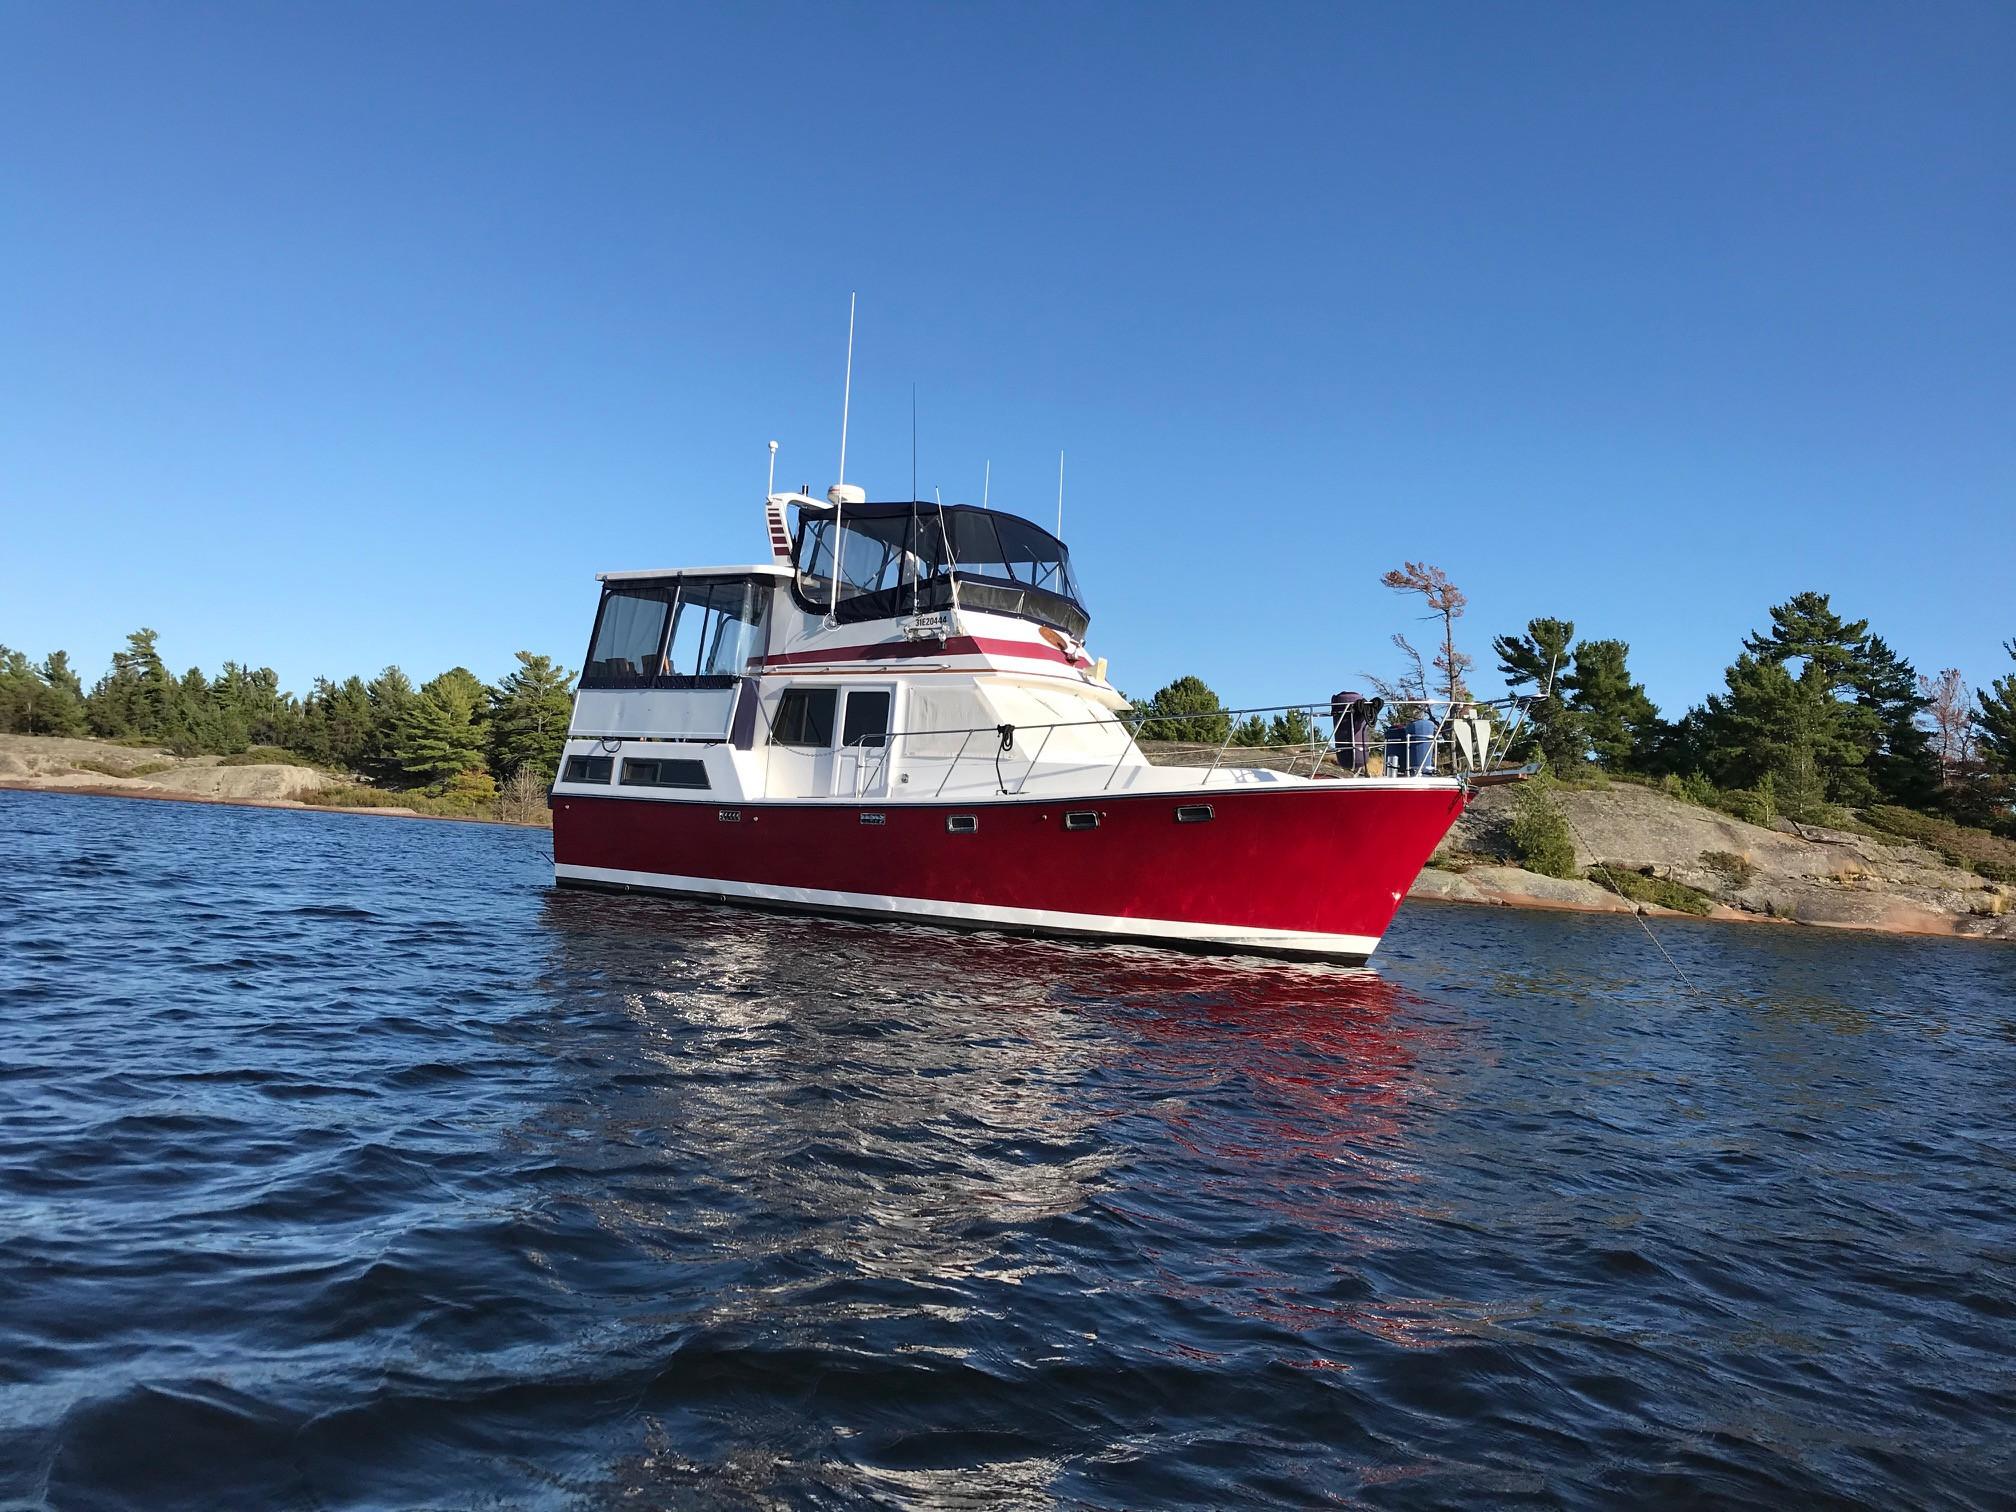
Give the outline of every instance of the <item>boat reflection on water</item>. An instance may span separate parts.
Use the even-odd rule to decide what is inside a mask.
[[[787,1501],[812,1483],[836,1496],[960,1497],[976,1477],[1036,1500],[1056,1496],[1063,1471],[1150,1435],[1204,1431],[1219,1413],[1279,1413],[1283,1378],[1338,1381],[1353,1338],[1430,1346],[1467,1328],[1462,1301],[1384,1294],[1382,1267],[1420,1237],[1418,1133],[1438,1114],[1448,1015],[1370,972],[770,915],[665,899],[553,893],[541,905],[549,958],[537,1041],[554,1071],[554,1098],[515,1132],[540,1174],[531,1222],[556,1227],[564,1291],[594,1314],[597,1349],[614,1358],[655,1451],[619,1461],[619,1481],[681,1491],[711,1484],[733,1443],[779,1444],[777,1460],[735,1472]],[[1311,1436],[1335,1405],[1318,1390],[1290,1398]],[[1017,1424],[978,1444],[976,1420]]]
[[[1374,972],[770,916],[677,901],[555,893],[545,901],[560,1024],[619,1011],[634,1030],[624,1071],[555,1114],[606,1120],[601,1140],[645,1139],[680,1169],[706,1211],[676,1215],[692,1231],[742,1215],[774,1224],[794,1244],[822,1232],[865,1273],[952,1275],[998,1261],[1000,1232],[1071,1215],[1090,1201],[1199,1196],[1158,1191],[1170,1141],[1181,1147],[1187,1178],[1281,1219],[1335,1233],[1400,1199],[1411,1174],[1403,1114],[1433,1090],[1416,1068],[1445,1050],[1448,1032],[1407,1016],[1411,995]],[[658,1205],[626,1209],[628,1221],[660,1223],[675,1216]]]
[[[570,1210],[586,1213],[613,1259],[587,1272],[599,1315],[642,1330],[622,1352],[649,1365],[637,1399],[653,1420],[735,1421],[732,1437],[788,1445],[856,1493],[930,1496],[960,1491],[974,1413],[1023,1423],[985,1456],[988,1484],[1043,1495],[1063,1454],[1103,1453],[1107,1442],[1058,1381],[1094,1382],[1128,1400],[1173,1402],[1226,1357],[1324,1370],[1348,1333],[1407,1337],[1430,1320],[1384,1307],[1358,1269],[1416,1217],[1410,1119],[1439,1096],[1422,1066],[1442,1054],[1442,1034],[1409,993],[1371,972],[766,915],[669,900],[554,893],[542,905],[550,958],[545,1040],[560,1096],[520,1131]],[[713,1473],[702,1458],[676,1473],[630,1459],[620,1473],[663,1484]]]

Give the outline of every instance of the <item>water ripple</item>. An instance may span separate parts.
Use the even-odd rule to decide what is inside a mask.
[[[1409,907],[1375,972],[1273,966],[776,917],[549,890],[546,837],[536,832],[51,795],[0,795],[0,1504],[67,1508],[1226,1505],[2005,1505],[2016,1416],[2016,953],[1989,946],[1669,924],[1667,942],[1712,1000],[1672,992],[1635,929],[1614,919]]]

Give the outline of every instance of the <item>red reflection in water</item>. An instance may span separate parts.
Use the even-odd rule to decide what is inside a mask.
[[[1127,954],[1080,960],[1058,976],[1058,988],[1112,1021],[1118,1032],[1110,1068],[1126,1070],[1125,1087],[1159,1087],[1161,1095],[1145,1102],[1129,1096],[1108,1116],[1153,1116],[1185,1157],[1169,1176],[1180,1188],[1141,1178],[1109,1200],[1167,1243],[1143,1243],[1156,1291],[1309,1335],[1342,1326],[1408,1348],[1436,1347],[1468,1332],[1461,1304],[1435,1299],[1339,1298],[1368,1256],[1418,1239],[1420,1221],[1435,1214],[1420,1200],[1415,1131],[1440,1100],[1432,1070],[1462,1052],[1460,1038],[1417,1011],[1425,1001],[1374,972]],[[1255,1234],[1289,1242],[1293,1260],[1283,1254],[1226,1236]],[[1304,1369],[1345,1368],[1314,1350],[1286,1361]]]

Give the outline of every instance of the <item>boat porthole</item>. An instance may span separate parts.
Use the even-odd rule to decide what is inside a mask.
[[[1064,828],[1074,831],[1098,828],[1101,817],[1097,811],[1071,811],[1064,815]]]
[[[948,817],[946,823],[947,830],[954,834],[971,834],[977,832],[978,826],[977,816],[969,815],[954,815]]]
[[[1175,811],[1176,822],[1184,824],[1200,823],[1211,821],[1215,816],[1213,808],[1210,804],[1180,805]]]

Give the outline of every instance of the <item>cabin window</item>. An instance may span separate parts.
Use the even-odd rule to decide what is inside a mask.
[[[694,581],[681,583],[671,639],[661,671],[661,678],[731,678],[741,676],[752,659],[760,658],[764,651],[763,623],[768,587],[749,580],[729,581]]]
[[[702,789],[710,787],[704,763],[694,759],[627,759],[623,762],[622,785]]]
[[[613,758],[606,756],[577,756],[568,757],[565,772],[565,780],[569,782],[605,784],[610,782],[613,769]]]
[[[848,691],[841,746],[881,747],[887,743],[892,695],[888,690],[854,690]]]
[[[833,739],[837,690],[832,688],[792,688],[783,693],[772,732],[773,742],[789,746],[829,749]]]
[[[604,594],[591,649],[581,677],[581,686],[647,686],[657,667],[670,607],[668,591],[660,588],[612,589]]]

